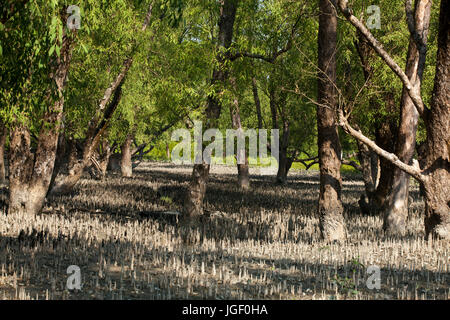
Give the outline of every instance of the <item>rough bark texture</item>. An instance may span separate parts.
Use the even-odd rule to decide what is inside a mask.
[[[319,161],[320,169],[320,193],[318,206],[318,210],[320,221],[320,227],[322,238],[327,241],[342,240],[346,240],[346,229],[343,216],[343,208],[341,200],[341,184],[342,184],[340,172],[341,162],[340,160],[341,148],[336,123],[336,91],[334,85],[336,78],[336,61],[337,39],[337,18],[335,9],[333,6],[333,1],[325,0],[320,0],[320,4],[318,45],[319,49],[318,53],[319,59],[318,103],[320,104],[317,108]]]
[[[229,58],[228,54],[224,55],[221,51],[230,47],[232,42],[233,29],[238,2],[238,0],[222,0],[218,25],[219,26],[218,43],[217,47],[219,52],[216,58],[219,66],[214,69],[211,81],[212,85],[225,82],[229,75],[225,63]],[[184,217],[190,217],[197,216],[203,214],[203,202],[206,191],[206,186],[209,174],[210,165],[204,162],[203,163],[194,165],[191,182],[186,197],[184,207]],[[206,112],[207,123],[203,126],[205,130],[217,127],[217,122],[219,118],[221,110],[221,105],[217,98],[213,95],[208,97]],[[220,91],[215,93],[220,93]]]
[[[131,134],[128,134],[124,142],[121,147],[121,172],[123,177],[131,177],[132,175],[132,164],[131,153],[131,149],[133,138]]]
[[[238,186],[242,189],[247,190],[250,186],[249,170],[248,159],[248,155],[245,149],[241,153],[237,158],[237,160],[244,158],[245,159],[244,163],[238,163],[242,161],[237,161],[238,177]],[[235,97],[232,106],[230,106],[231,122],[234,130],[242,130],[242,127],[239,106],[239,101],[237,97]],[[231,82],[235,90],[236,88],[235,78],[231,78]],[[241,152],[238,149],[237,152]]]
[[[417,0],[415,3],[414,26],[413,26],[415,34],[411,34],[407,58],[406,68],[405,72],[412,84],[420,91],[422,77],[426,54],[426,49],[431,9],[431,0]],[[409,182],[410,176],[398,168],[394,168],[393,182],[384,216],[384,223],[383,228],[387,234],[400,235],[404,235],[406,231],[406,222],[408,214]],[[401,161],[411,165],[415,151],[416,143],[416,135],[419,117],[419,114],[405,86],[402,93],[400,112],[400,119],[395,148],[395,152]],[[415,38],[415,35],[420,36],[420,45]]]
[[[450,159],[449,155],[450,127],[450,13],[450,0],[441,0],[438,42],[438,49],[436,65],[436,71],[433,95],[431,103],[431,111],[426,123],[427,130],[425,170],[428,176],[428,181],[424,184],[426,199],[426,205],[425,228],[427,236],[442,238],[450,240]]]
[[[8,132],[6,126],[5,128],[1,122],[0,123],[0,183],[4,183],[6,181],[6,177],[5,156],[5,148],[6,140]]]
[[[9,196],[9,210],[8,214],[17,215],[36,215],[42,208],[48,191],[52,176],[55,162],[58,142],[60,124],[62,116],[64,100],[63,97],[50,105],[42,120],[43,125],[39,133],[36,151],[33,155],[31,151],[30,130],[26,125],[16,123],[11,132],[11,138],[9,160],[10,172],[9,179],[10,183]],[[72,42],[64,33],[60,56],[55,59],[54,81],[55,81],[59,96],[63,96],[64,88],[71,57]]]

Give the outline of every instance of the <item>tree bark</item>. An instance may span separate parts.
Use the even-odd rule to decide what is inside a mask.
[[[238,177],[238,184],[239,188],[246,190],[250,187],[249,168],[247,151],[245,150],[236,150],[242,154],[236,157],[237,161]],[[239,101],[237,97],[237,93],[236,93],[233,101],[233,105],[230,106],[231,122],[234,130],[242,130],[241,118],[240,113],[239,105]],[[230,81],[235,91],[236,91],[236,83],[234,78],[232,77]],[[239,159],[243,158],[245,159],[244,163],[240,163]]]
[[[9,215],[29,215],[33,216],[37,214],[42,210],[52,177],[55,161],[58,143],[59,132],[63,109],[64,100],[63,95],[64,88],[72,54],[72,42],[65,33],[62,40],[60,56],[55,59],[54,79],[58,93],[59,99],[51,104],[48,110],[43,117],[43,124],[39,133],[36,151],[33,155],[31,151],[30,130],[25,124],[16,124],[11,131],[11,139],[9,159],[10,174],[9,177],[10,184],[9,193]]]
[[[107,170],[113,171],[117,171],[121,170],[120,165],[121,158],[121,154],[117,153],[115,153],[110,156],[108,165]]]
[[[232,42],[233,30],[238,2],[238,0],[222,0],[221,3],[220,15],[218,24],[219,28],[218,41],[218,53],[216,58],[218,62],[218,67],[214,68],[211,81],[211,85],[224,84],[229,75],[228,69],[225,61],[229,60],[229,53],[222,54],[221,50],[230,48]],[[209,174],[210,165],[203,160],[203,163],[194,165],[191,182],[186,197],[184,207],[184,216],[189,218],[203,214],[203,202],[206,191],[206,186]],[[221,110],[221,105],[217,97],[222,91],[217,88],[215,94],[208,97],[206,112],[207,124],[203,127],[206,129],[218,127],[217,125]]]
[[[318,123],[318,139],[320,174],[320,193],[318,207],[321,235],[324,240],[329,241],[340,241],[345,240],[347,234],[343,216],[343,208],[341,200],[341,186],[342,182],[340,172],[341,162],[340,158],[341,148],[336,123],[336,90],[334,86],[336,78],[336,61],[337,39],[337,18],[336,11],[331,1],[327,0],[320,0],[319,6],[320,10],[319,19],[318,50],[318,64],[319,70],[317,119]]]
[[[379,182],[375,191],[374,198],[374,203],[378,211],[384,211],[388,195],[392,185],[394,167],[391,162],[380,156],[380,175]],[[394,152],[394,144],[397,130],[397,126],[393,119],[387,119],[377,128],[375,134],[376,144],[388,152]],[[393,96],[389,95],[386,101],[388,113],[394,107],[395,101],[393,100]]]
[[[257,84],[256,79],[255,77],[252,77],[252,90],[255,104],[258,122],[258,129],[262,129],[263,127],[262,116],[261,109],[261,105],[259,97]]]
[[[277,174],[277,183],[282,184],[286,184],[288,171],[292,163],[288,157],[288,150],[290,131],[290,125],[288,120],[284,119],[283,124],[283,128],[280,147],[279,154],[279,162]]]
[[[1,127],[0,128],[0,184],[2,184],[6,182],[6,176],[5,157],[5,148],[6,140],[8,132],[7,128],[0,122]]]
[[[169,161],[170,160],[171,156],[169,144],[170,143],[166,142],[166,157]]]
[[[102,180],[106,177],[109,160],[113,151],[109,143],[108,139],[105,139],[102,144],[102,151],[100,155],[99,156],[99,163],[101,175]]]
[[[420,92],[423,71],[426,55],[426,46],[430,19],[431,7],[431,0],[418,0],[415,2],[414,23],[415,32],[420,38],[420,46],[412,33],[410,37],[406,68],[405,72],[411,83]],[[406,231],[406,221],[408,214],[409,182],[410,176],[398,168],[394,168],[393,182],[384,216],[384,223],[383,228],[387,234],[398,235],[404,235]],[[400,119],[395,148],[395,152],[401,161],[408,164],[412,163],[416,145],[416,135],[419,117],[419,114],[405,86],[402,93],[400,112]]]
[[[450,38],[450,0],[441,0],[438,41],[438,51],[437,55],[435,79],[432,99],[431,104],[431,111],[426,123],[427,132],[425,166],[425,171],[428,176],[428,181],[424,185],[425,189],[426,201],[425,229],[427,236],[446,239],[450,240],[450,152],[449,148],[450,140]]]
[[[132,175],[132,166],[131,151],[131,147],[133,139],[132,135],[128,134],[124,142],[121,147],[121,172],[123,177],[131,177]]]
[[[282,125],[282,129],[281,142],[279,146],[279,150],[278,169],[276,178],[276,182],[280,184],[286,183],[287,179],[287,175],[293,161],[294,160],[288,157],[288,151],[290,132],[290,125],[289,121],[285,115],[284,111],[283,106],[285,102],[285,96],[281,95],[277,89],[275,81],[270,80],[269,89],[269,102],[272,120],[272,129],[279,129],[279,119],[281,118]]]
[[[374,192],[376,188],[376,178],[374,172],[376,169],[372,168],[373,161],[372,157],[372,153],[370,149],[365,145],[357,140],[358,150],[358,157],[361,167],[366,194],[370,197],[368,198],[371,199]]]
[[[246,150],[236,150],[242,153],[236,157],[236,161],[238,172],[238,184],[239,188],[246,190],[250,187],[250,181],[248,161],[248,155]],[[239,101],[237,97],[235,97],[233,102],[233,106],[230,106],[231,120],[232,125],[234,130],[242,130],[241,117],[239,110]],[[240,163],[239,159],[243,158],[245,159],[244,163]],[[235,85],[235,81],[233,78],[232,81],[233,85]]]

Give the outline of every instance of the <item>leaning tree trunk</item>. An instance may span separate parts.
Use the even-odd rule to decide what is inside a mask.
[[[428,172],[428,178],[424,184],[426,204],[425,227],[427,236],[437,237],[450,240],[450,152],[449,148],[450,142],[450,44],[450,0],[441,0],[439,27],[438,46],[435,81],[430,113],[426,119],[427,135],[426,145],[425,172]]]
[[[77,161],[74,166],[69,168],[68,175],[64,177],[58,182],[54,186],[51,190],[51,194],[69,193],[80,179],[86,167],[88,166],[95,151],[98,146],[103,133],[106,129],[116,109],[120,102],[122,93],[122,86],[125,80],[127,74],[133,63],[133,58],[126,58],[123,63],[123,67],[121,71],[117,76],[110,86],[106,89],[94,116],[93,117],[90,122],[82,153],[83,153],[81,161]],[[144,32],[148,26],[152,17],[153,9],[153,2],[151,2],[140,31]],[[113,96],[112,100],[110,102],[111,96]],[[99,124],[98,122],[103,118],[103,119]]]
[[[188,189],[184,205],[184,217],[190,217],[197,216],[203,214],[203,202],[206,191],[206,186],[209,174],[210,164],[204,162],[194,165],[191,182]],[[233,33],[233,29],[238,2],[237,0],[223,0],[221,3],[220,15],[218,24],[219,28],[218,41],[218,48],[227,49],[231,46]],[[213,128],[217,126],[221,111],[221,106],[220,102],[217,98],[220,94],[220,90],[216,88],[216,93],[208,97],[206,112],[207,122],[204,129]],[[212,78],[211,85],[223,84],[229,76],[226,63],[230,54],[226,53],[224,54],[219,50],[219,52],[216,58],[219,66],[214,69]]]
[[[0,128],[0,183],[4,183],[6,181],[6,177],[5,158],[5,148],[6,140],[8,132],[7,128],[3,126],[3,127]],[[4,125],[1,123],[0,121],[0,125]]]
[[[123,177],[131,177],[132,175],[132,166],[131,151],[132,141],[133,143],[133,138],[131,134],[128,134],[124,142],[121,147],[121,163],[120,161],[121,168],[121,172]]]
[[[118,106],[120,102],[122,94],[122,86],[126,72],[123,71],[116,79],[117,85],[112,99],[106,108],[102,121],[97,125],[97,119],[96,115],[91,121],[83,147],[81,160],[77,160],[75,164],[68,169],[68,174],[58,181],[57,181],[49,193],[53,194],[64,194],[70,192],[81,178],[85,168],[92,162],[91,158],[94,154],[100,142],[102,136],[109,124],[109,122]],[[125,63],[125,70],[128,70],[131,65],[131,59]]]
[[[420,91],[421,84],[426,55],[426,47],[429,25],[431,9],[431,0],[417,0],[415,3],[415,17],[414,21],[415,33],[411,35],[409,45],[406,68],[406,74],[413,85]],[[410,177],[408,174],[398,168],[394,168],[393,182],[384,216],[384,223],[383,228],[387,234],[398,235],[404,235],[406,231],[406,222],[408,214],[409,183]],[[411,165],[415,151],[416,143],[416,135],[419,117],[419,114],[406,89],[407,88],[403,88],[400,112],[400,122],[398,130],[396,143],[395,152],[401,161]],[[419,37],[421,44],[419,45],[415,35]]]
[[[9,159],[9,166],[10,170],[9,179],[10,183],[9,194],[9,215],[28,215],[33,216],[39,213],[43,207],[52,177],[55,161],[57,149],[60,125],[62,116],[64,100],[63,95],[67,73],[69,68],[71,57],[72,41],[64,34],[60,56],[56,58],[56,69],[54,72],[54,78],[60,99],[52,103],[42,120],[43,125],[39,133],[36,151],[33,155],[31,149],[30,129],[24,124],[16,124],[11,133],[11,138]]]
[[[318,207],[321,235],[325,241],[346,240],[346,229],[343,216],[343,208],[341,200],[341,184],[342,184],[340,172],[341,162],[340,158],[341,148],[336,123],[336,91],[334,86],[336,78],[337,23],[337,18],[335,9],[332,2],[328,0],[320,0],[320,4],[318,46],[318,64],[319,68],[318,93],[317,122],[318,120],[318,139],[320,174],[320,193]]]

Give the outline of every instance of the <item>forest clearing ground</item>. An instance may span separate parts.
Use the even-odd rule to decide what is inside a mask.
[[[382,218],[378,216],[361,216],[357,202],[364,186],[356,174],[345,173],[342,194],[349,237],[346,243],[327,244],[320,241],[316,208],[319,189],[318,172],[292,171],[285,186],[274,185],[272,177],[259,174],[258,168],[250,168],[251,190],[241,192],[236,186],[236,167],[212,166],[205,202],[205,215],[189,228],[179,225],[176,214],[165,214],[182,210],[184,191],[190,180],[192,167],[159,162],[144,162],[135,170],[133,178],[123,178],[111,172],[105,180],[82,179],[72,194],[52,198],[37,218],[17,218],[4,215],[4,205],[0,213],[0,299],[277,299],[449,299],[450,289],[449,246],[439,241],[427,242],[423,239],[423,200],[419,197],[417,188],[413,188],[407,235],[402,238],[384,238],[382,231]],[[67,268],[71,264],[81,268],[82,290],[66,291]],[[375,264],[381,268],[381,290],[368,290],[366,268]],[[0,205],[5,203],[7,189],[2,187]]]

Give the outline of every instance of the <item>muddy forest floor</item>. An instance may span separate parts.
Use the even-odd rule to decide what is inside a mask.
[[[51,198],[40,215],[33,218],[21,218],[4,215],[8,187],[2,186],[0,196],[0,299],[450,299],[450,251],[448,245],[437,241],[424,241],[423,211],[424,205],[417,188],[413,188],[407,235],[401,238],[385,238],[382,231],[382,219],[378,216],[361,216],[357,202],[364,187],[356,174],[344,174],[343,199],[349,238],[345,244],[326,244],[320,241],[316,206],[319,190],[318,172],[292,171],[285,186],[274,185],[272,177],[259,174],[256,169],[251,169],[252,188],[248,191],[239,191],[236,186],[236,168],[213,166],[205,202],[205,215],[190,226],[180,224],[175,212],[181,210],[184,192],[190,180],[191,167],[147,162],[136,168],[133,178],[123,178],[113,172],[103,181],[83,179],[71,195]],[[66,290],[69,265],[80,266],[82,290]],[[369,289],[366,284],[371,274],[366,271],[372,265],[380,266],[381,289]]]

